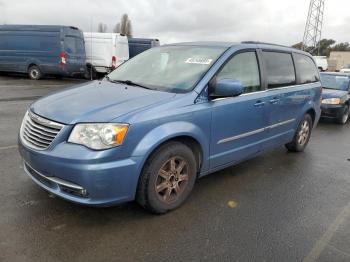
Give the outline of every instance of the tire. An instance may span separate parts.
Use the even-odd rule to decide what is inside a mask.
[[[94,80],[98,78],[97,72],[94,66],[90,65],[88,65],[86,69],[86,71],[84,77],[88,80]]]
[[[294,136],[293,140],[289,143],[285,145],[288,150],[292,152],[303,152],[306,147],[309,141],[311,134],[313,126],[313,122],[312,118],[309,114],[305,114],[303,118],[299,124],[298,128]]]
[[[197,173],[197,165],[194,154],[190,148],[179,142],[169,142],[159,147],[146,162],[139,180],[136,198],[136,201],[144,208],[153,213],[162,214],[175,209],[181,205],[188,197],[193,189]]]
[[[42,73],[39,67],[34,65],[35,66],[30,66],[28,70],[28,75],[31,80],[38,80],[42,78]]]
[[[338,123],[343,125],[346,124],[349,118],[349,107],[350,106],[346,105],[345,104],[344,111],[343,115],[336,120],[337,122]]]

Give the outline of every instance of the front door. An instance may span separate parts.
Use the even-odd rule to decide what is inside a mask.
[[[237,97],[217,99],[211,101],[212,111],[212,117],[210,149],[210,168],[214,169],[224,165],[231,164],[254,155],[259,152],[261,148],[261,144],[266,138],[265,126],[267,125],[267,119],[265,109],[267,92],[264,92],[261,87],[260,75],[256,51],[245,51],[235,55],[230,59],[216,76],[216,80],[225,79],[240,80],[244,88],[243,94]]]

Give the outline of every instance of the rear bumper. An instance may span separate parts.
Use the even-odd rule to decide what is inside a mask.
[[[141,158],[137,157],[117,160],[111,158],[107,152],[93,151],[78,145],[63,143],[59,145],[53,150],[36,151],[24,146],[19,138],[18,142],[19,146],[19,150],[24,162],[24,169],[28,176],[39,186],[55,195],[72,202],[80,204],[98,206],[110,206],[125,202],[134,200],[138,181]],[[83,157],[78,160],[77,153]]]
[[[345,105],[344,104],[340,105],[323,105],[325,104],[321,105],[321,118],[329,118],[334,119],[342,117],[344,113],[345,107]]]

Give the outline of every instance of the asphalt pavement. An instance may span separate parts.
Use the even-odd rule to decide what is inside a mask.
[[[321,123],[314,131],[309,145],[303,154],[289,153],[282,147],[240,164],[210,175],[197,181],[194,191],[189,200],[179,209],[162,216],[151,215],[134,203],[130,203],[110,208],[95,208],[76,205],[50,195],[36,185],[24,173],[16,145],[18,132],[24,113],[33,100],[52,92],[83,82],[79,80],[69,79],[32,81],[20,76],[0,76],[0,256],[0,261],[190,261],[317,261],[327,262],[350,261],[350,124],[343,126],[332,123]]]

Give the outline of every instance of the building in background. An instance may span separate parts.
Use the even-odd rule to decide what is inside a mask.
[[[345,65],[350,64],[350,51],[331,51],[330,56],[328,62],[329,67],[329,71],[338,71],[342,69]]]

